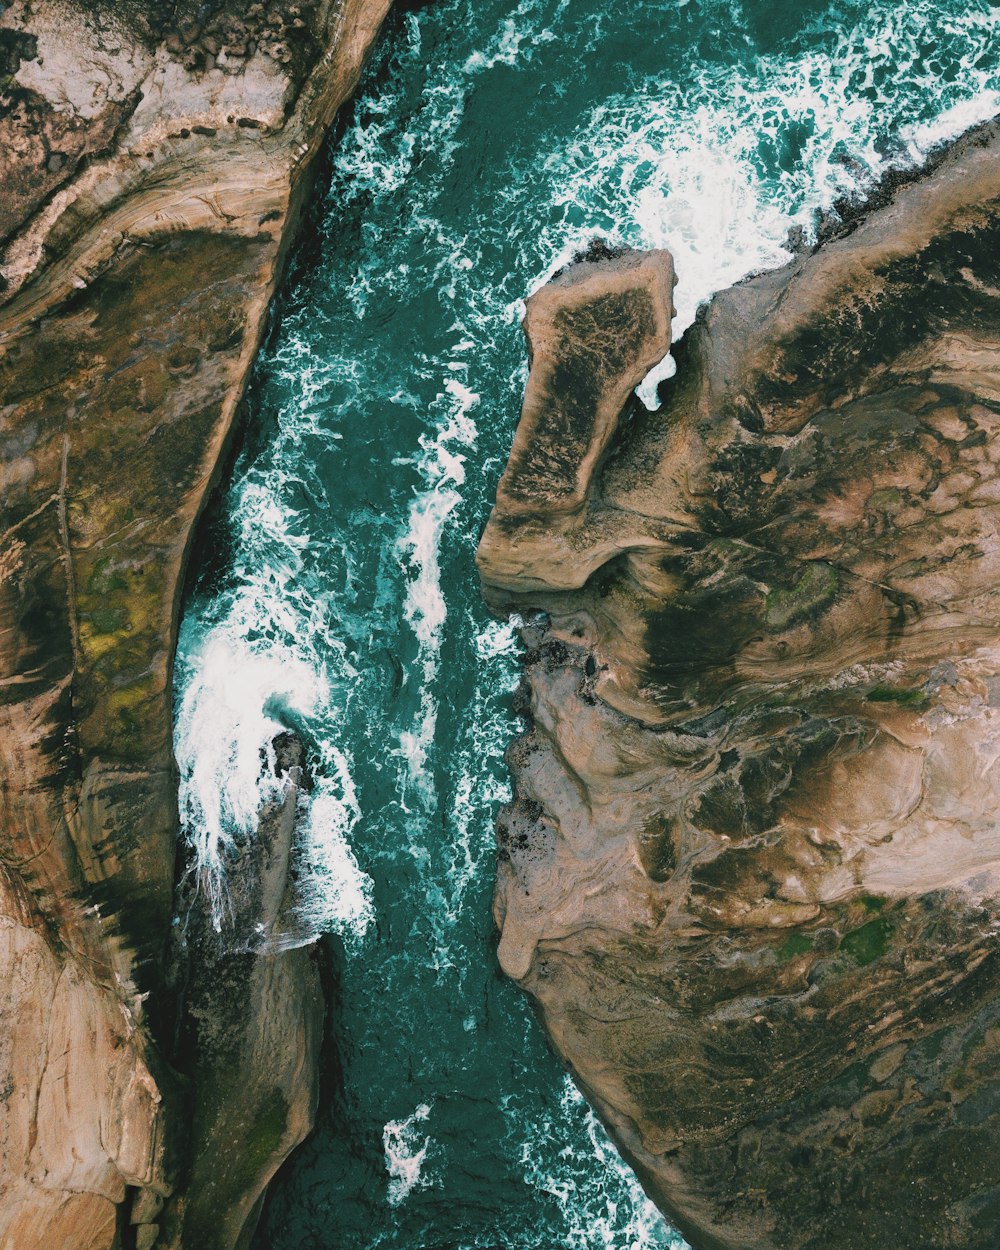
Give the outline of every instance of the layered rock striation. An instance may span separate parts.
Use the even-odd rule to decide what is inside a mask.
[[[212,1139],[241,1173],[240,1222],[220,1202],[215,1221],[186,1230],[184,1211],[202,1209],[191,1187],[202,1182],[191,1134],[207,1092],[196,1057],[180,1077],[169,1067],[175,1013],[166,971],[178,829],[171,737],[171,670],[183,577],[194,525],[214,483],[319,144],[357,77],[389,0],[155,3],[150,0],[15,0],[0,11],[0,591],[0,1043],[5,1110],[0,1131],[0,1245],[6,1250],[100,1250],[124,1244],[227,1248],[248,1235],[263,1183],[308,1125],[316,990],[314,972],[246,968],[248,1001],[267,1011],[269,985],[276,981],[287,1035],[245,1049],[246,1087],[253,1087],[261,1055],[287,1045],[290,1064],[276,1063],[268,1132]],[[279,1126],[278,1105],[296,1110]]]
[[[630,255],[576,266],[542,294],[548,325],[571,321],[584,335],[540,335],[529,304],[532,368],[521,429],[477,558],[489,602],[528,620],[522,705],[529,729],[510,749],[517,796],[500,818],[496,909],[502,966],[534,999],[550,1037],[652,1195],[698,1250],[989,1250],[1000,1241],[1000,1155],[996,1152],[1000,1048],[1000,532],[1000,134],[986,126],[812,253],[716,296],[676,349],[678,370],[655,414],[624,398],[649,358],[637,311],[651,299],[657,339],[670,316],[668,260]],[[609,285],[635,314],[611,312]],[[579,419],[572,438],[563,435],[567,405]],[[617,425],[594,395],[619,403]]]

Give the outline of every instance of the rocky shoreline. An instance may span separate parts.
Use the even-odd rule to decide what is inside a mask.
[[[1000,455],[1000,136],[987,125],[942,152],[920,175],[897,180],[810,253],[716,296],[675,350],[678,369],[656,414],[627,401],[597,457],[586,458],[588,413],[606,431],[599,398],[615,387],[598,366],[610,335],[623,388],[645,360],[640,335],[625,335],[606,295],[631,290],[634,312],[645,304],[641,255],[586,261],[528,303],[530,373],[521,428],[477,557],[489,603],[528,619],[522,707],[529,729],[509,750],[517,797],[498,822],[499,863],[495,905],[502,965],[533,999],[553,1044],[654,1198],[698,1250],[989,1249],[1000,1235],[1000,1175],[993,1146],[1000,1008],[996,741],[998,519],[995,465]],[[535,305],[561,333],[536,335]],[[566,396],[575,394],[574,438],[566,438]],[[657,316],[670,318],[669,296],[660,294]]]
[[[526,614],[525,735],[510,748],[517,798],[498,820],[500,961],[535,1001],[550,1038],[655,1199],[700,1250],[994,1250],[1000,1236],[1000,1175],[991,1123],[999,1102],[998,836],[1000,652],[997,642],[1000,362],[1000,136],[986,126],[826,227],[821,248],[717,296],[676,350],[679,368],[659,412],[647,415],[629,396],[669,343],[673,273],[669,254],[591,254],[531,300],[527,327],[533,358],[521,427],[478,558],[490,604]],[[321,141],[358,75],[390,0],[158,3],[148,0],[14,0],[0,10],[0,436],[4,540],[0,550],[0,1046],[5,1113],[0,1128],[0,1245],[17,1250],[248,1250],[269,1179],[309,1129],[314,1113],[323,1003],[313,951],[285,944],[289,854],[305,763],[294,739],[274,744],[283,796],[261,812],[258,839],[234,866],[232,922],[216,932],[179,862],[170,682],[182,589],[197,521],[217,479]]]
[[[217,476],[319,148],[384,19],[390,0],[289,0],[257,5],[16,0],[0,13],[0,455],[4,504],[0,619],[2,776],[0,913],[5,1111],[0,1169],[0,1243],[22,1250],[182,1247],[225,1250],[248,1245],[266,1182],[312,1122],[321,1003],[309,951],[251,953],[199,962],[180,984],[171,970],[170,936],[177,865],[177,782],[171,747],[171,674],[183,580],[195,525]],[[242,1080],[239,1114],[216,1106],[221,1054],[190,1040],[213,1014],[224,1015]],[[275,853],[268,896],[280,908],[282,855]],[[265,826],[287,830],[288,815],[264,813]]]

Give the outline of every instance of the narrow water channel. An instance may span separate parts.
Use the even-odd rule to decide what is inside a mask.
[[[1000,47],[994,7],[983,0],[743,0],[441,0],[393,16],[353,105],[335,133],[312,224],[281,298],[277,325],[255,371],[242,450],[203,535],[212,553],[186,603],[177,675],[176,736],[186,834],[223,892],[227,844],[253,830],[261,751],[280,728],[295,727],[307,742],[316,781],[298,855],[304,926],[328,935],[340,971],[332,1064],[316,1134],[278,1180],[257,1245],[272,1250],[643,1250],[684,1244],[664,1226],[550,1053],[524,999],[497,971],[492,928],[493,816],[509,790],[501,753],[513,731],[509,697],[518,673],[512,628],[490,619],[481,602],[472,557],[513,432],[525,375],[519,300],[593,236],[675,252],[680,331],[708,295],[752,270],[782,263],[790,227],[811,231],[816,211],[865,186],[889,163],[918,161],[935,141],[1000,108]]]

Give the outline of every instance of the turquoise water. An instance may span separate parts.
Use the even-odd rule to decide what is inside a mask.
[[[514,427],[525,374],[519,300],[597,233],[621,243],[671,246],[678,266],[678,332],[701,301],[751,270],[782,263],[789,228],[811,229],[817,211],[866,186],[889,164],[918,162],[933,143],[1000,109],[1000,49],[993,6],[983,3],[664,0],[442,0],[393,17],[345,120],[331,140],[330,171],[251,388],[244,444],[202,537],[209,557],[186,603],[177,671],[176,741],[185,827],[215,907],[225,913],[227,851],[251,833],[262,792],[261,754],[280,727],[295,727],[308,743],[316,785],[304,811],[297,857],[299,913],[288,942],[325,932],[339,973],[319,1129],[276,1184],[257,1245],[283,1250],[642,1250],[683,1244],[660,1220],[547,1049],[526,1002],[498,973],[490,913],[494,813],[509,791],[501,753],[513,730],[509,696],[518,677],[515,632],[483,610],[472,558]]]

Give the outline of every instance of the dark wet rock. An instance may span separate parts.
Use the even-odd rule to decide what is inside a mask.
[[[205,883],[193,867],[179,890],[179,928],[175,944],[176,976],[184,986],[183,1013],[172,1058],[190,1084],[192,1107],[188,1176],[159,1219],[165,1244],[212,1250],[249,1245],[267,1184],[291,1150],[303,1140],[313,1123],[317,1103],[319,1050],[322,1037],[323,999],[311,935],[298,933],[291,865],[300,798],[306,786],[305,751],[296,734],[284,732],[273,741],[274,773],[282,784],[280,792],[262,806],[255,836],[235,852],[227,868],[223,906],[217,917],[201,903]]]
[[[1000,898],[999,759],[1000,617],[1000,137],[988,126],[937,157],[925,177],[895,179],[866,214],[852,208],[821,249],[718,295],[676,349],[678,371],[662,409],[624,424],[569,521],[525,523],[502,489],[479,556],[489,602],[548,617],[533,628],[527,664],[529,735],[512,749],[516,803],[503,818],[495,906],[503,967],[534,997],[551,1038],[653,1196],[698,1250],[992,1250],[1000,1241],[1000,1165],[996,1152],[996,1074],[1000,1051]],[[550,460],[545,417],[534,410],[517,439],[508,475]]]

